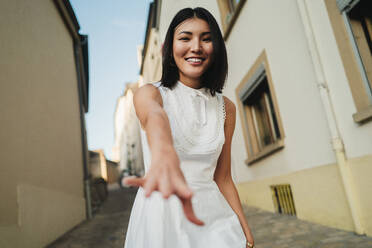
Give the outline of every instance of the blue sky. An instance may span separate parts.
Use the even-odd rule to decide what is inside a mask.
[[[125,0],[70,0],[81,28],[79,33],[88,35],[89,43],[89,56],[90,76],[89,99],[89,111],[86,117],[87,124],[88,146],[90,150],[103,149],[107,158],[111,159],[111,150],[114,143],[114,113],[117,99],[123,92],[126,82],[130,82],[137,81],[139,69],[137,59],[137,46],[143,43],[149,5],[152,0],[137,0],[133,1]]]

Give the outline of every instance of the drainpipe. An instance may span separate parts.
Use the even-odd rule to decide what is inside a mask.
[[[337,165],[342,179],[342,183],[346,194],[346,198],[349,206],[354,226],[354,229],[357,234],[364,234],[365,231],[361,223],[360,215],[359,202],[356,196],[353,180],[353,177],[347,162],[344,146],[337,123],[337,121],[334,109],[329,92],[329,89],[326,81],[322,63],[316,41],[311,21],[309,15],[308,7],[306,1],[307,0],[297,0],[297,2],[307,40],[317,80],[317,86],[319,90],[322,102],[326,115],[329,130],[331,134],[331,141],[333,149],[335,153]]]

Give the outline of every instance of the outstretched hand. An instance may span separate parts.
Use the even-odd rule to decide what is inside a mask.
[[[173,194],[177,196],[180,200],[182,204],[184,213],[187,219],[191,222],[197,225],[205,225],[202,221],[196,217],[192,207],[192,201],[191,201],[193,193],[186,183],[185,179],[181,170],[179,166],[179,162],[175,164],[169,163],[163,163],[165,162],[169,162],[169,154],[168,157],[168,161],[164,161],[164,156],[161,163],[153,163],[149,170],[144,177],[136,178],[138,177],[129,177],[124,179],[124,183],[128,185],[142,187],[145,192],[145,196],[149,197],[153,191],[159,191],[165,199],[169,198]],[[178,161],[178,157],[174,160]]]

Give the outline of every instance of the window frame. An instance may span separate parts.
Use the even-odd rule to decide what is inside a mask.
[[[284,148],[284,141],[285,135],[281,119],[275,92],[267,58],[265,49],[256,60],[237,87],[235,91],[243,133],[246,150],[248,157],[245,161],[246,165],[251,165],[260,160]],[[276,122],[279,134],[277,139],[272,143],[261,148],[257,147],[259,140],[254,125],[252,116],[249,116],[251,111],[247,111],[248,107],[242,102],[255,94],[257,88],[265,81],[266,81],[274,112],[276,118]]]
[[[218,5],[219,7],[223,32],[224,39],[227,40],[236,21],[240,13],[243,6],[247,0],[240,0],[238,4],[237,3],[234,10],[232,6],[231,1],[232,0],[217,0]],[[231,13],[230,21],[226,24],[226,19],[229,13],[230,15]]]
[[[341,4],[336,0],[326,0],[325,3],[336,40],[337,45],[340,53],[345,72],[357,112],[352,115],[353,120],[357,123],[362,124],[368,121],[372,120],[372,72],[366,73],[372,70],[372,63],[367,61],[364,59],[372,54],[366,54],[366,49],[361,50],[354,34],[356,26],[356,22],[351,22],[348,13],[357,5],[358,1],[355,1],[345,5]]]

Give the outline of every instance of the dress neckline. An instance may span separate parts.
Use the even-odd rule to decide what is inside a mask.
[[[201,96],[207,100],[211,97],[211,95],[208,89],[204,87],[197,89],[190,87],[186,85],[180,81],[178,80],[176,84],[176,88],[177,88],[190,92],[192,96]]]

